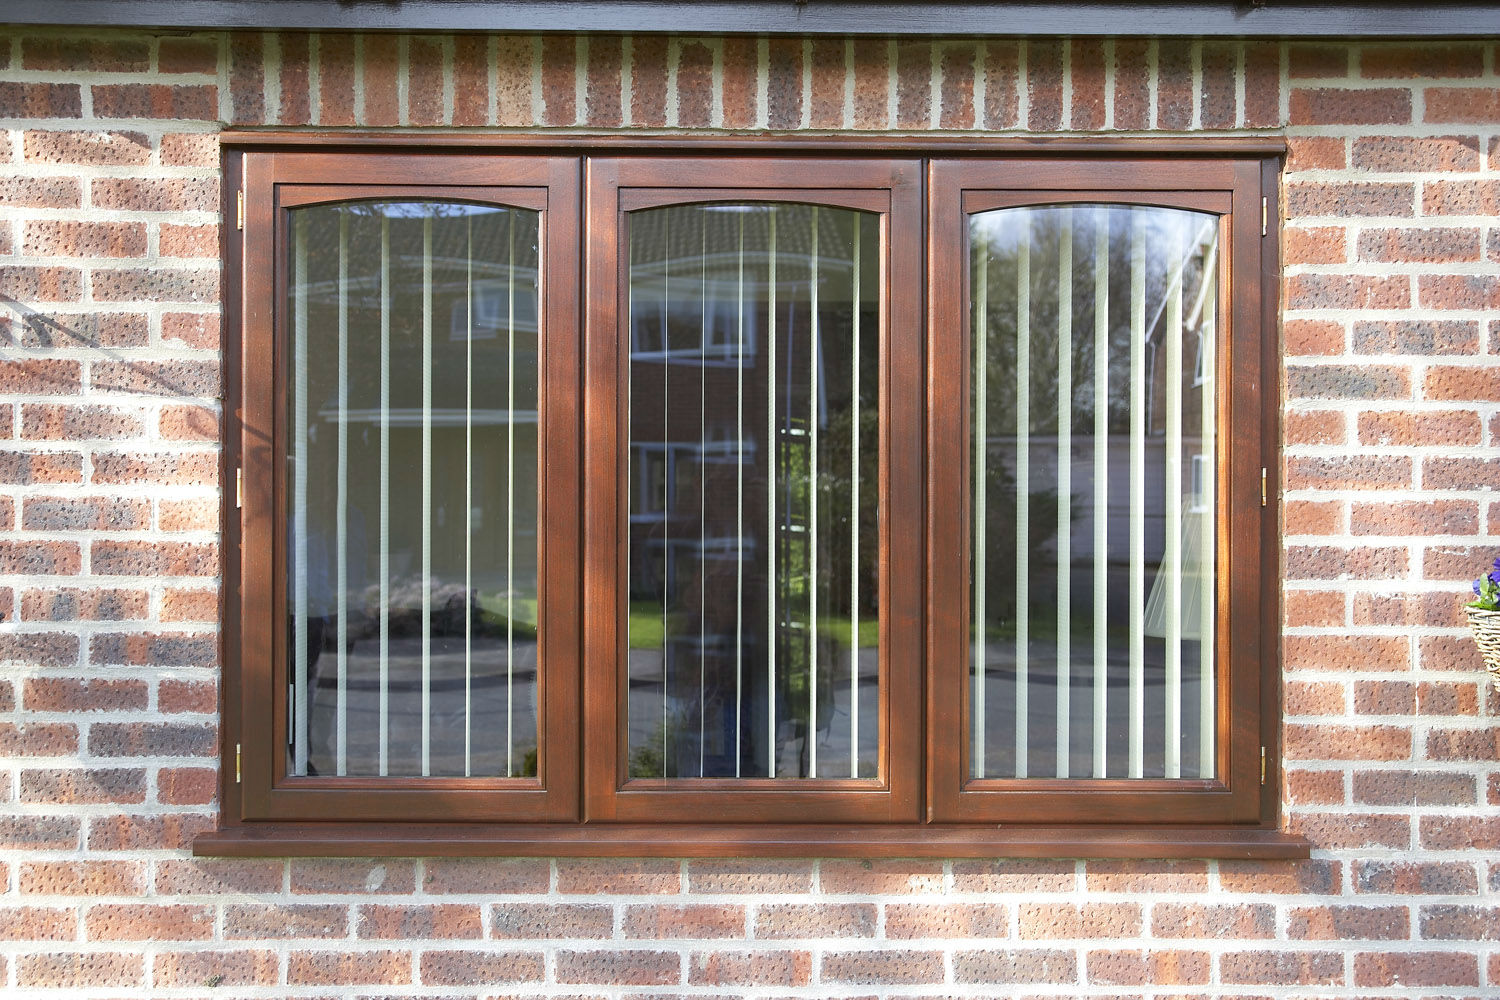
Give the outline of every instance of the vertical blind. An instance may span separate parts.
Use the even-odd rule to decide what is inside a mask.
[[[1210,778],[1214,776],[1214,370],[1217,333],[1218,217],[1176,209],[1085,204],[996,210],[970,215],[972,346],[970,776],[977,778]]]
[[[811,205],[742,203],[677,206],[636,211],[629,218],[629,772],[637,778],[876,778],[879,773],[879,607],[876,520],[879,391],[878,218],[868,213]]]
[[[522,209],[420,200],[387,200],[293,209],[290,230],[287,477],[288,773],[293,775],[440,776],[528,776],[537,774],[538,213]]]

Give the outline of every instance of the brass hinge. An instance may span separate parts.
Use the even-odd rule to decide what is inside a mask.
[[[1268,504],[1268,475],[1267,468],[1263,466],[1261,474],[1261,506],[1265,508]]]
[[[236,192],[237,199],[236,222],[236,230],[244,230],[245,205],[244,193],[242,189]]]
[[[1265,785],[1267,777],[1267,761],[1266,748],[1261,745],[1260,752],[1261,769],[1260,780],[1261,785]]]
[[[1268,197],[1262,197],[1262,237],[1268,236]]]
[[[241,744],[237,743],[235,753],[235,783],[240,785],[242,776],[241,765]]]
[[[243,504],[243,467],[236,467],[235,484],[236,508],[242,508]]]

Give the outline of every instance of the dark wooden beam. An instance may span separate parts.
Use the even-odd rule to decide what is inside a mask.
[[[114,26],[159,29],[253,29],[463,32],[550,32],[962,36],[1047,36],[1058,35],[1288,37],[1490,37],[1500,35],[1500,4],[1450,1],[1377,3],[1186,0],[1179,2],[921,2],[914,0],[571,0],[0,0],[0,24]]]

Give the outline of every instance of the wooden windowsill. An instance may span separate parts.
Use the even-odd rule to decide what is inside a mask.
[[[1045,827],[1018,825],[754,825],[494,824],[287,823],[238,825],[197,836],[193,844],[194,855],[215,857],[344,856],[791,857],[1008,857],[1295,859],[1308,857],[1312,845],[1304,838],[1275,829],[1220,827]]]

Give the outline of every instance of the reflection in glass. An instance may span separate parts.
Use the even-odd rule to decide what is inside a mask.
[[[996,210],[970,216],[973,372],[971,615],[971,777],[1208,778],[1214,777],[1214,391],[1218,217],[1200,213],[1148,207],[1081,205]]]
[[[630,215],[629,618],[629,767],[632,777],[878,778],[878,568],[876,534],[879,378],[878,217],[866,213],[807,205],[715,204],[642,210]]]
[[[368,201],[297,209],[291,213],[287,586],[289,684],[288,769],[292,775],[523,776],[536,774],[537,596],[538,214],[531,210],[425,201]]]

